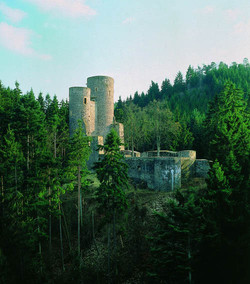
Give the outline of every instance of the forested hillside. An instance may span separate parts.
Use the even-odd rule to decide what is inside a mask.
[[[205,182],[172,192],[150,192],[144,184],[133,184],[127,177],[127,166],[119,149],[121,142],[116,132],[112,130],[107,137],[105,144],[98,147],[104,151],[104,156],[95,166],[96,174],[88,172],[86,165],[90,152],[90,139],[84,135],[81,123],[70,139],[68,124],[68,102],[40,94],[36,97],[32,90],[23,95],[17,82],[14,89],[0,85],[0,283],[166,283],[175,284],[220,283],[242,284],[250,282],[249,262],[250,258],[250,193],[249,188],[250,124],[249,115],[250,67],[246,58],[243,64],[234,63],[229,67],[224,64],[204,66],[195,70],[189,66],[185,79],[179,72],[172,86],[166,78],[160,88],[154,81],[146,94],[137,94],[123,102],[119,99],[115,109],[116,119],[125,124],[125,142],[127,148],[143,151],[155,149],[193,149],[198,151],[198,155],[212,160],[209,176]]]
[[[204,124],[205,118],[209,103],[214,97],[214,96],[222,91],[226,82],[230,81],[243,91],[243,96],[246,100],[249,107],[250,81],[250,71],[248,59],[245,58],[242,64],[238,64],[234,62],[229,66],[222,62],[218,65],[213,62],[209,65],[204,65],[195,69],[191,66],[189,66],[184,76],[180,71],[176,76],[173,85],[167,77],[160,86],[156,83],[152,81],[149,89],[146,94],[137,92],[123,102],[120,97],[116,105],[115,112],[116,120],[125,124],[125,140],[126,144],[129,149],[135,148],[135,150],[142,152],[148,150],[156,150],[157,146],[163,149],[174,150],[193,149],[197,151],[197,156],[201,158],[208,158],[207,152],[209,140],[205,133]]]

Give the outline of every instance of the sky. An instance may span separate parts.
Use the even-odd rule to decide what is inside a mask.
[[[0,79],[4,86],[14,87],[15,81],[19,82],[21,90],[25,93],[32,88],[37,96],[40,91],[44,94],[57,95],[59,100],[68,98],[69,87],[76,86],[86,86],[87,77],[99,75],[104,75],[113,77],[115,81],[115,102],[121,96],[123,100],[137,92],[147,91],[152,81],[156,82],[161,86],[162,81],[167,77],[172,83],[179,70],[185,75],[189,64],[195,68],[204,64],[223,61],[229,65],[233,62],[242,63],[244,58],[250,59],[250,0],[245,0],[0,0]]]

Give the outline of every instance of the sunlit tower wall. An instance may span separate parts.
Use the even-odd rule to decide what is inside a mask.
[[[87,87],[91,89],[91,101],[95,101],[95,135],[100,136],[106,137],[110,130],[111,125],[113,124],[114,112],[114,79],[110,77],[106,76],[95,76],[87,78]]]
[[[93,128],[93,119],[91,119],[91,105],[90,96],[90,89],[86,87],[73,87],[69,88],[69,122],[70,136],[72,136],[75,130],[78,126],[78,121],[79,119],[82,123],[83,128],[86,135],[90,135]]]

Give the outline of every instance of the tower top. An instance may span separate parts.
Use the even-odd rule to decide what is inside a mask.
[[[87,80],[92,79],[101,79],[99,80],[108,79],[113,81],[115,80],[111,77],[109,76],[100,75],[96,76],[92,76],[87,78]]]

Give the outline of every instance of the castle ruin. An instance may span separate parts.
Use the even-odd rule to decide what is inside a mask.
[[[97,151],[97,146],[103,144],[112,127],[116,129],[123,143],[124,143],[124,133],[123,124],[115,122],[114,115],[114,79],[107,76],[95,76],[87,78],[87,87],[73,87],[69,88],[69,123],[70,135],[72,136],[75,130],[78,126],[78,121],[80,120],[87,136],[92,136],[91,148],[92,152],[87,166],[92,167],[102,153]],[[149,188],[157,190],[170,191],[181,187],[181,183],[196,177],[206,178],[209,168],[209,162],[206,160],[197,160],[195,151],[189,150],[177,152],[165,151],[160,151],[160,156],[156,156],[156,151],[151,151],[141,154],[138,152],[132,157],[131,151],[125,150],[123,145],[121,149],[124,152],[125,160],[128,165],[128,171],[129,177],[139,182],[145,182]]]
[[[69,120],[70,134],[71,136],[78,125],[78,120],[82,121],[84,130],[87,136],[99,137],[103,137],[105,139],[111,128],[115,125],[119,131],[118,131],[123,142],[123,125],[118,123],[114,123],[114,79],[110,77],[106,76],[95,76],[87,78],[87,87],[71,87],[69,90]]]

